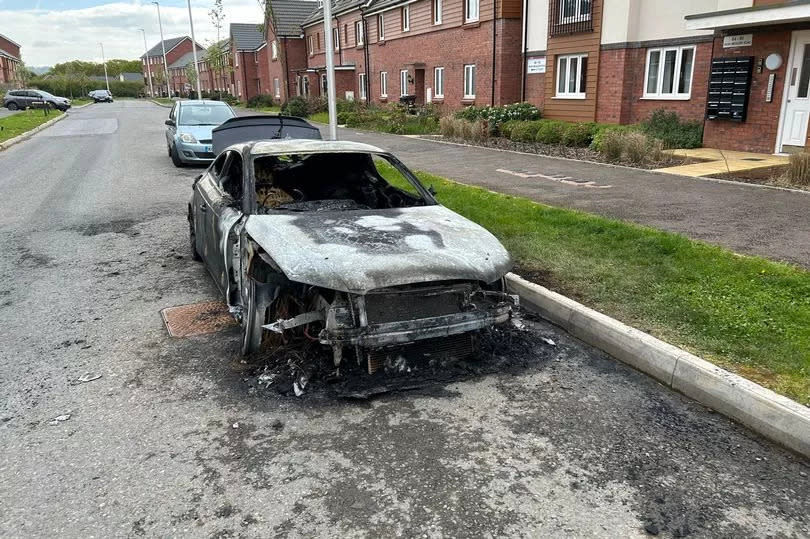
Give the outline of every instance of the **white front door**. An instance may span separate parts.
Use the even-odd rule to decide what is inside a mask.
[[[787,79],[786,83],[788,84],[787,97],[783,113],[784,120],[781,137],[781,145],[805,147],[807,139],[808,121],[810,117],[810,30],[793,32],[793,43],[791,57],[788,64]]]

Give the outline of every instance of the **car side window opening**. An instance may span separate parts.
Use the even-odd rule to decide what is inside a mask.
[[[422,196],[421,186],[416,187],[401,168],[386,157],[362,153],[318,153],[263,156],[254,159],[254,170],[257,206],[257,214],[268,213],[278,210],[297,211],[338,211],[400,208],[433,204]]]
[[[242,157],[236,152],[232,151],[223,166],[223,170],[218,175],[220,186],[225,193],[229,195],[233,202],[228,205],[239,206],[242,198]]]

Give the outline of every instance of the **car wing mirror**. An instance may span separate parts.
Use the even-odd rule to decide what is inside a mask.
[[[165,119],[165,125],[170,126],[175,126],[175,121],[171,119],[167,119],[166,121]]]

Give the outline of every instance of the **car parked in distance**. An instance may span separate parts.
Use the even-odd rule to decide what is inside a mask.
[[[95,103],[104,102],[108,102],[113,103],[113,95],[107,90],[103,89],[101,90],[94,90],[89,92],[88,96],[92,98]]]
[[[227,146],[208,169],[195,180],[188,210],[191,257],[203,260],[234,316],[242,323],[242,354],[315,341],[332,355],[335,367],[348,360],[367,365],[368,372],[401,367],[411,361],[440,362],[473,354],[479,332],[510,320],[517,303],[505,290],[504,276],[512,266],[508,252],[490,232],[438,203],[433,194],[396,157],[376,147],[355,142],[316,140],[317,130],[309,136],[303,128],[313,127],[297,117],[267,117],[267,123],[276,123],[265,140],[240,142]],[[239,138],[229,126],[244,121],[238,117],[212,132],[216,149],[220,147],[219,135],[223,133],[231,140]],[[311,139],[292,138],[302,133]]]
[[[167,128],[165,133],[168,153],[174,165],[178,167],[188,164],[209,164],[215,157],[212,146],[212,130],[224,122],[236,116],[232,108],[224,102],[208,100],[186,100],[175,102],[165,123]]]
[[[3,106],[11,110],[23,110],[32,107],[35,102],[44,102],[48,103],[53,107],[64,112],[71,107],[71,101],[67,98],[56,96],[42,90],[30,89],[21,89],[8,91],[4,98]]]

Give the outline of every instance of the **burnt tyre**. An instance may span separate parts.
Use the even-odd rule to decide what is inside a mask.
[[[265,304],[258,293],[258,287],[256,281],[250,276],[246,281],[245,288],[243,291],[243,313],[241,318],[242,340],[241,352],[243,356],[258,352],[261,348],[262,342],[263,330],[262,326],[266,324],[266,316],[267,308]]]

